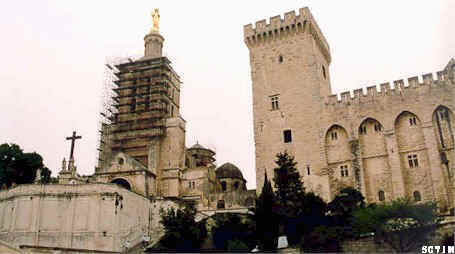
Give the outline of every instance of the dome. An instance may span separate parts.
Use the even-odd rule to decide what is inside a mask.
[[[205,151],[211,154],[211,156],[215,155],[215,152],[210,149],[203,146],[198,143],[195,144],[188,149],[189,151],[193,151],[197,153],[197,152],[204,151]]]
[[[244,180],[243,175],[239,168],[233,164],[228,162],[229,163],[225,163],[216,169],[216,177],[219,178],[235,178]]]
[[[201,145],[197,143],[190,148],[191,149],[207,149]]]

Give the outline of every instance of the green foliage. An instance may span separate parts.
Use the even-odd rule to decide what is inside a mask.
[[[21,184],[26,184],[33,183],[35,179],[37,169],[42,168],[43,166],[43,158],[37,153],[24,153],[22,149],[18,145],[14,144],[5,144],[0,145],[0,186],[6,185],[7,187],[11,187],[12,183]],[[50,179],[50,170],[46,168],[43,169],[44,174],[41,179],[42,179],[43,183],[48,183]]]
[[[352,214],[353,210],[364,206],[365,204],[363,195],[357,190],[351,187],[348,187],[341,190],[339,194],[328,204],[328,209],[332,214],[346,216]]]
[[[398,252],[409,252],[414,251],[420,246],[428,242],[429,238],[435,231],[440,219],[437,215],[437,208],[436,204],[432,202],[424,203],[415,203],[408,199],[399,199],[389,203],[367,207],[363,209],[359,209],[353,213],[355,221],[354,227],[358,233],[375,232],[376,237],[388,243]]]
[[[289,155],[286,151],[283,153],[279,153],[276,155],[277,159],[275,162],[278,167],[274,169],[275,175],[273,180],[274,180],[276,191],[276,196],[279,203],[281,204],[282,208],[283,215],[290,216],[298,217],[299,210],[302,206],[302,199],[304,192],[303,183],[301,179],[300,175],[296,167],[297,163],[294,161],[294,157]]]
[[[254,213],[254,219],[256,222],[256,236],[258,240],[260,249],[264,251],[272,251],[276,249],[277,243],[279,220],[279,218],[276,212],[277,208],[277,201],[270,182],[267,177],[267,174],[265,174],[264,182],[260,196],[256,200],[256,205]]]
[[[325,221],[326,203],[319,197],[313,193],[305,193],[302,180],[296,166],[298,164],[294,161],[294,157],[285,152],[276,155],[278,159],[274,162],[279,166],[275,170],[275,175],[274,179],[276,191],[276,196],[278,204],[277,212],[280,217],[280,223],[283,227],[284,233],[288,238],[289,245],[295,245],[299,243],[302,235],[308,234],[318,225]]]
[[[341,252],[340,241],[340,236],[341,232],[339,227],[321,225],[316,227],[309,233],[303,236],[301,242],[301,249],[305,252],[318,253],[337,252]]]
[[[159,244],[153,249],[165,250],[169,250],[181,252],[198,252],[202,242],[207,234],[205,227],[205,221],[198,223],[195,220],[196,209],[195,209],[193,204],[188,204],[182,209],[177,209],[171,208],[166,211],[161,211],[161,222],[165,230],[165,235],[161,238]]]
[[[227,243],[227,249],[225,249],[229,252],[248,252],[249,248],[248,245],[244,242],[240,240],[236,239],[232,240],[228,240]]]
[[[219,250],[230,251],[236,251],[247,252],[255,247],[255,223],[248,218],[244,218],[239,215],[235,214],[225,213],[222,213],[214,215],[215,223],[216,224],[212,229],[212,236],[215,247]]]
[[[54,179],[53,180],[51,176],[51,172],[47,167],[43,167],[41,171],[41,177],[40,181],[42,184],[46,184],[51,183],[51,182],[55,180]]]
[[[354,237],[355,233],[352,229],[354,221],[353,215],[353,211],[354,211],[365,206],[364,198],[362,194],[357,190],[351,187],[348,187],[341,190],[339,194],[328,204],[328,209],[330,213],[331,224],[333,227],[337,227],[341,235],[340,239]]]

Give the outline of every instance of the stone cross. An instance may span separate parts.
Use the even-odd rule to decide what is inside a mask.
[[[71,140],[71,146],[70,155],[69,159],[71,160],[73,157],[74,148],[75,142],[76,139],[80,139],[83,137],[79,136],[76,136],[76,131],[73,131],[73,133],[71,137],[66,137],[66,140]]]

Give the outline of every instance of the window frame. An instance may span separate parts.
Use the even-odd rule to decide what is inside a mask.
[[[331,133],[331,139],[333,140],[337,140],[338,138],[337,131],[336,130],[332,130]]]
[[[270,96],[272,107],[271,111],[272,110],[273,111],[278,110],[280,109],[279,104],[279,95],[272,95],[274,96]]]
[[[385,201],[385,192],[383,190],[379,190],[378,193],[378,200],[382,202],[383,201]]]
[[[368,134],[367,133],[367,129],[365,124],[364,124],[360,126],[359,130],[359,134],[364,135]]]
[[[408,163],[409,168],[418,168],[419,166],[418,155],[416,154],[409,154],[407,155]]]
[[[286,143],[292,143],[292,130],[290,129],[285,129],[287,130],[283,130],[283,142]]]
[[[416,190],[416,191],[413,192],[414,201],[417,202],[422,201],[422,198],[420,192]]]

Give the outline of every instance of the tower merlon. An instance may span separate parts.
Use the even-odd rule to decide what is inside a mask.
[[[331,58],[329,45],[312,15],[308,7],[299,9],[299,14],[297,17],[295,11],[286,12],[283,20],[280,15],[274,16],[269,19],[269,24],[265,19],[255,22],[255,26],[249,24],[244,26],[244,41],[248,46],[252,46],[258,43],[267,41],[267,39],[279,37],[282,34],[296,33],[300,31],[304,31],[308,28],[314,38],[321,48],[329,63],[331,62]]]
[[[416,76],[408,78],[408,81],[409,87],[415,88],[417,87],[419,83],[418,78],[418,76]]]
[[[326,105],[351,105],[355,103],[363,103],[363,101],[370,101],[372,100],[367,98],[385,98],[389,96],[400,96],[404,98],[411,96],[415,96],[415,92],[410,92],[413,91],[422,94],[428,93],[430,89],[436,89],[440,87],[447,87],[450,89],[455,89],[454,87],[455,83],[449,78],[449,74],[447,70],[437,72],[437,80],[433,80],[433,73],[428,73],[421,76],[422,83],[419,82],[419,76],[414,76],[407,79],[408,85],[406,86],[403,79],[393,81],[393,88],[390,82],[380,83],[379,88],[375,85],[366,87],[367,94],[363,94],[363,88],[353,90],[353,98],[351,95],[351,91],[344,91],[339,94],[334,94],[330,95],[324,100]]]
[[[382,94],[386,94],[387,93],[391,90],[390,84],[391,83],[388,82],[380,84],[380,90]]]
[[[404,89],[404,80],[402,79],[398,80],[395,80],[394,83],[393,81],[395,89],[397,89],[401,91]]]
[[[341,95],[341,101],[345,103],[349,102],[351,99],[351,95],[350,91],[347,91],[343,92],[339,95]]]
[[[372,96],[376,96],[377,94],[377,89],[376,85],[372,85],[374,86],[368,86],[367,89],[367,95]]]
[[[433,75],[432,73],[428,73],[428,74],[423,75],[423,80],[424,84],[428,85],[432,83],[433,81]]]

